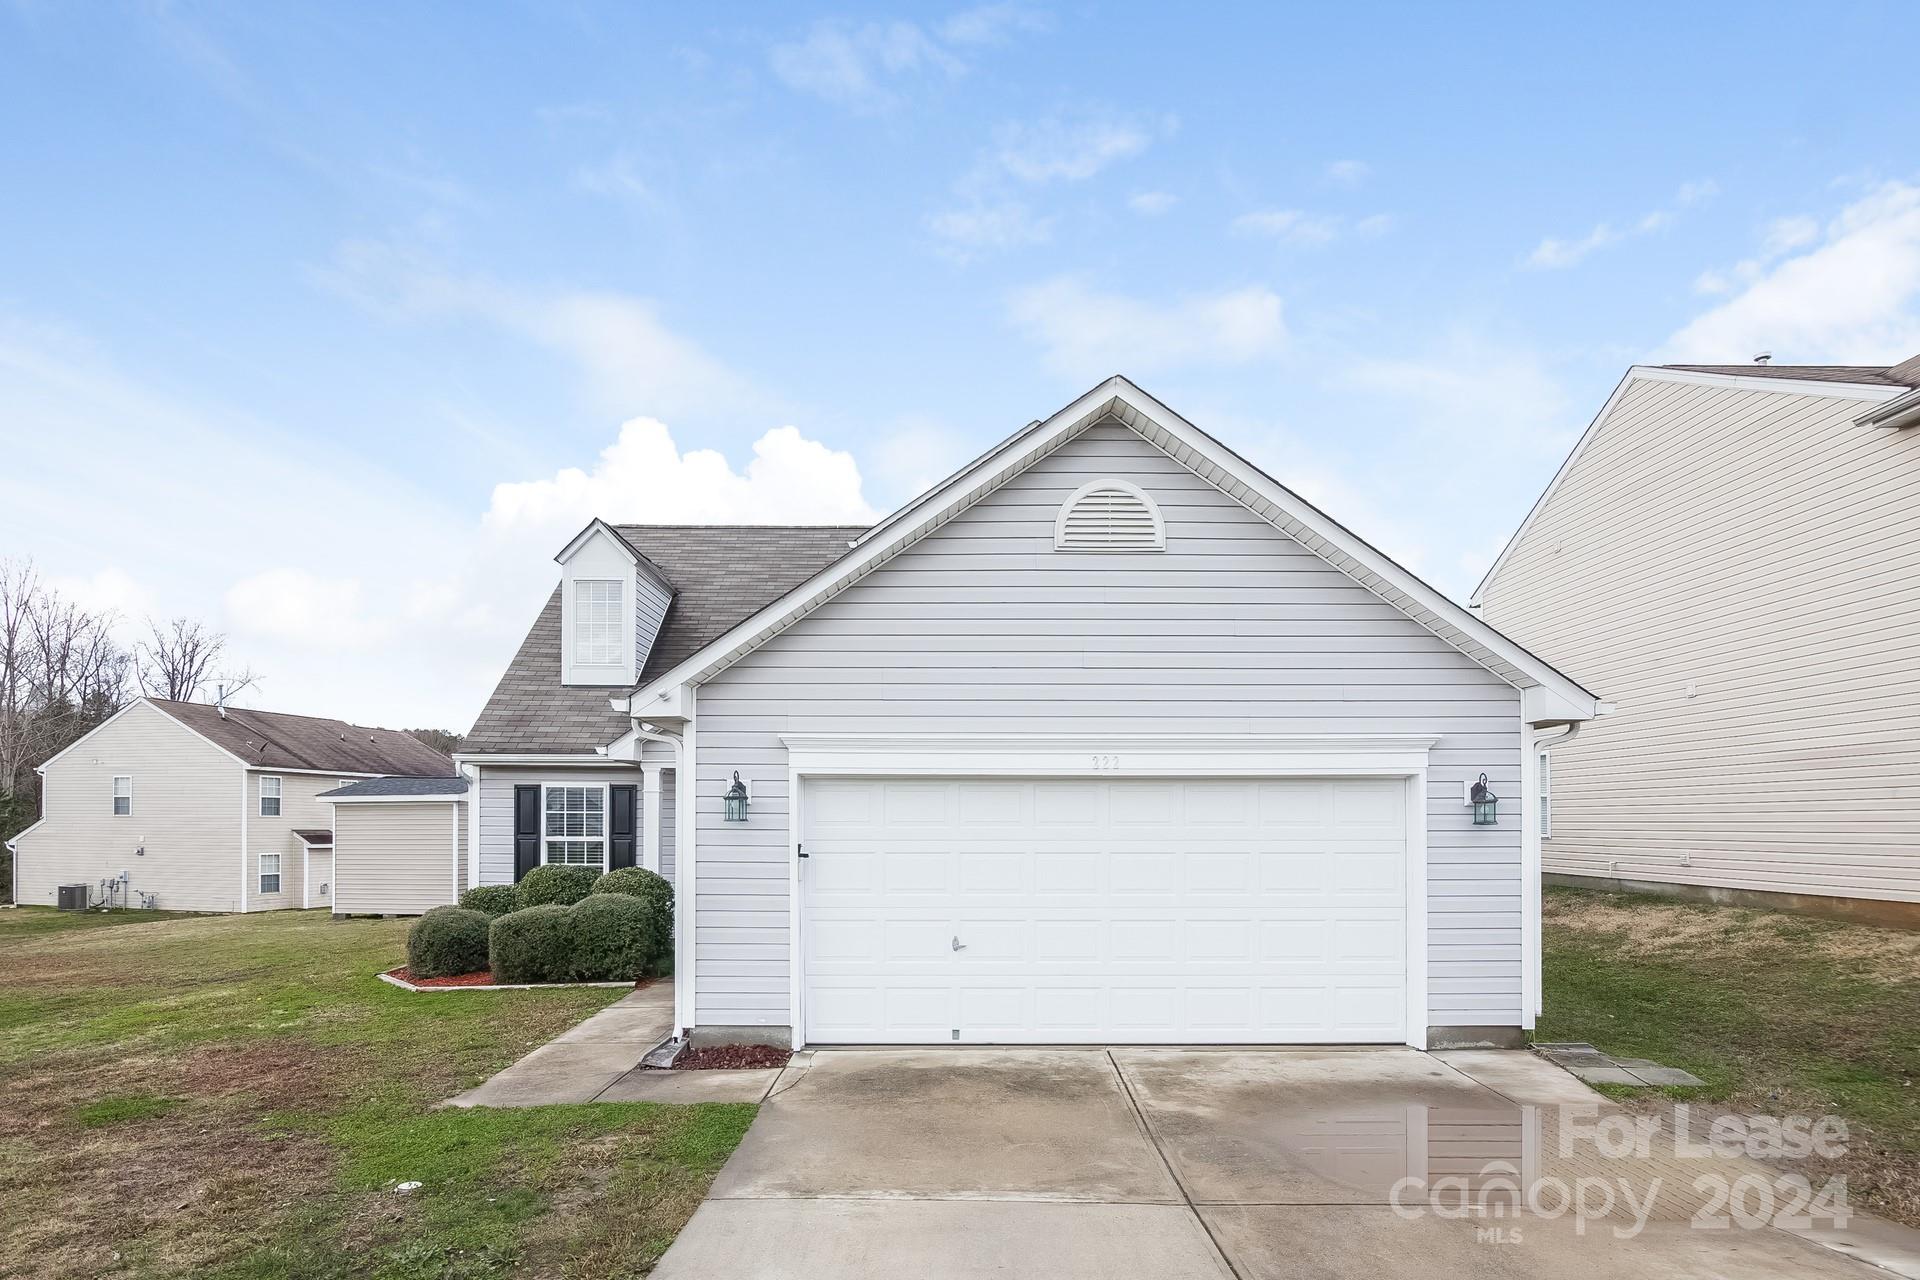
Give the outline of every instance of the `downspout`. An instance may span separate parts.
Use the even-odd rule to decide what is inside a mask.
[[[1530,748],[1522,767],[1532,779],[1530,786],[1534,792],[1535,809],[1531,816],[1531,829],[1523,835],[1535,851],[1530,882],[1525,886],[1529,901],[1527,916],[1528,965],[1534,1016],[1536,1022],[1544,1007],[1543,936],[1543,897],[1544,853],[1540,831],[1540,808],[1548,799],[1538,793],[1538,758],[1541,751],[1573,741],[1579,734],[1584,722],[1574,721],[1563,727],[1565,731],[1544,739],[1539,733],[1529,734]]]

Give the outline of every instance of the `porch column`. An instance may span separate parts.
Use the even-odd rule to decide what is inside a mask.
[[[661,764],[642,764],[643,779],[641,804],[642,838],[642,867],[659,874],[661,865]]]

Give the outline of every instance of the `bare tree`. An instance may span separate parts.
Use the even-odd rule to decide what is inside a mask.
[[[30,619],[38,589],[37,577],[30,562],[6,560],[0,562],[0,795],[11,799],[32,758],[30,652],[28,637]]]
[[[256,683],[256,677],[250,669],[222,673],[216,667],[226,650],[226,637],[191,619],[177,617],[164,624],[154,619],[148,618],[149,638],[137,644],[134,657],[135,675],[144,695],[175,701],[191,701],[200,696],[209,684],[220,684],[228,697]]]

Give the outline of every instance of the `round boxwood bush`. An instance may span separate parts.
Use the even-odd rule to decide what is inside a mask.
[[[480,912],[490,917],[500,916],[517,909],[519,905],[517,888],[512,885],[494,884],[472,887],[460,896],[459,905],[464,908]]]
[[[570,905],[588,896],[592,890],[596,875],[593,868],[578,865],[546,864],[530,870],[518,883],[518,903],[521,908],[551,904]]]
[[[492,919],[490,933],[491,970],[497,983],[537,983],[569,981],[572,977],[573,923],[571,908],[558,904],[545,904],[521,909]]]
[[[645,973],[654,957],[654,911],[648,900],[620,894],[595,894],[568,908],[572,917],[573,977],[576,981],[636,981]]]
[[[618,894],[636,897],[648,903],[652,910],[650,924],[653,973],[671,973],[674,944],[673,922],[674,892],[671,883],[657,873],[641,868],[629,867],[614,870],[602,875],[593,885],[594,895]]]
[[[489,917],[481,912],[454,906],[444,906],[432,909],[420,917],[409,930],[407,941],[407,966],[413,976],[426,978],[455,976],[486,970],[489,964]]]

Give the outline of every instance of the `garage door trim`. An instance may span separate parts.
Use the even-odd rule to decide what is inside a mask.
[[[1438,738],[1424,735],[1270,735],[782,734],[788,753],[790,1027],[797,1047],[805,1035],[804,907],[799,843],[804,829],[804,780],[815,777],[1091,778],[1105,780],[1173,778],[1399,777],[1406,781],[1406,1043],[1425,1050],[1428,1021],[1426,828],[1428,754]]]

